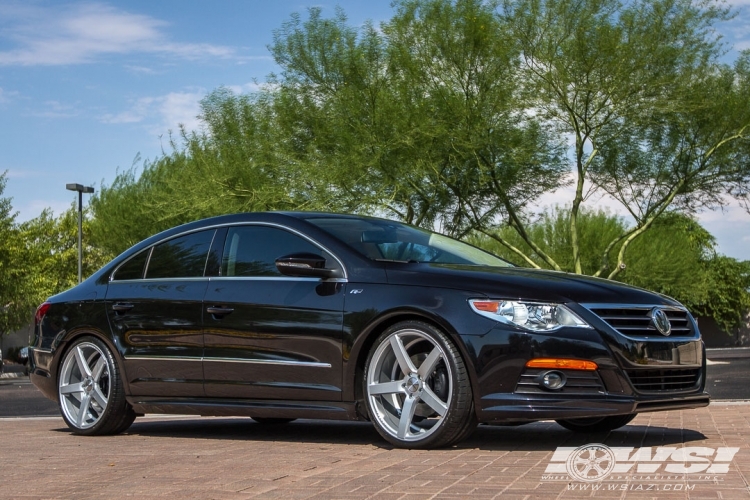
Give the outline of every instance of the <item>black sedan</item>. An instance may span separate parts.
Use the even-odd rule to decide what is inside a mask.
[[[370,420],[384,438],[396,446],[418,448],[445,446],[467,437],[479,423],[516,424],[551,418],[573,431],[607,431],[626,425],[638,412],[700,407],[710,403],[705,391],[705,353],[696,322],[682,305],[661,295],[605,280],[557,272],[517,268],[488,253],[445,236],[389,220],[323,213],[256,213],[224,216],[191,223],[160,233],[132,247],[78,286],[49,299],[37,309],[35,341],[30,349],[31,379],[46,396],[59,402],[62,415],[75,434],[119,434],[143,413],[249,416],[261,423],[283,423],[298,418]]]

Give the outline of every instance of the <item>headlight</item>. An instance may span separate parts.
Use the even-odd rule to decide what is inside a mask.
[[[573,312],[562,304],[499,300],[485,300],[475,299],[469,301],[472,308],[476,313],[494,320],[518,326],[533,331],[548,331],[557,329],[564,326],[569,327],[575,327],[592,328]]]

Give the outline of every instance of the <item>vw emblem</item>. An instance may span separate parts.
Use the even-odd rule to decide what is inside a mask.
[[[665,336],[669,336],[671,333],[671,325],[667,316],[664,310],[657,308],[653,308],[650,314],[652,323],[658,332]]]

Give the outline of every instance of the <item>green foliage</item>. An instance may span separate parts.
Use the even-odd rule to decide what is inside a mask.
[[[77,285],[78,252],[77,247],[78,223],[78,212],[76,202],[67,210],[55,218],[50,210],[46,209],[37,217],[19,225],[18,229],[25,248],[25,261],[30,271],[28,278],[33,284],[34,296],[31,301],[34,307],[50,296]],[[82,275],[83,279],[91,275],[114,257],[113,253],[108,253],[97,246],[93,245],[89,236],[91,231],[90,210],[85,210],[83,224],[83,246]]]
[[[672,211],[659,219],[651,230],[643,234],[629,246],[625,259],[626,267],[617,277],[620,281],[673,297],[685,305],[695,314],[713,317],[726,332],[743,325],[744,317],[750,309],[750,261],[741,262],[715,253],[715,238],[693,219]],[[624,220],[603,210],[592,211],[582,210],[579,218],[581,263],[586,274],[600,266],[599,260],[607,241],[628,229]],[[541,217],[529,226],[529,232],[547,254],[563,264],[563,270],[573,271],[567,222],[570,216],[570,208],[558,208],[543,212]],[[514,253],[487,235],[475,234],[468,241],[513,262]],[[511,228],[503,228],[503,238],[522,248],[523,242]],[[541,258],[531,253],[538,263],[542,263]]]
[[[593,210],[583,209],[579,216],[579,235],[580,255],[584,274],[593,274],[601,265],[601,259],[608,241],[624,233],[628,227],[623,219],[604,210]],[[574,273],[574,264],[572,256],[572,244],[569,231],[570,209],[556,207],[544,211],[538,218],[528,225],[527,230],[531,238],[538,242],[541,249],[559,263],[562,270]],[[512,262],[523,265],[516,254],[490,236],[476,233],[469,239],[472,243],[488,250]],[[545,264],[543,259],[525,244],[524,240],[511,227],[498,228],[501,238],[528,253],[536,264],[541,267]]]
[[[31,290],[31,285],[24,280],[27,270],[24,260],[25,255],[23,243],[15,223],[15,215],[13,211],[10,198],[2,197],[7,181],[5,172],[0,177],[0,335],[11,332],[19,328],[27,322],[29,318],[25,300]]]
[[[746,326],[747,314],[750,309],[750,261],[740,261],[724,256],[717,256],[707,262],[708,280],[707,284],[708,298],[704,303],[696,305],[693,309],[699,314],[712,317],[722,329],[728,332],[732,329]]]

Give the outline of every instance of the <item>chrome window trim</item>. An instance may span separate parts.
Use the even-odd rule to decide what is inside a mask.
[[[260,360],[236,358],[214,357],[182,356],[167,357],[163,356],[124,356],[125,361],[198,361],[238,363],[251,364],[258,364],[284,366],[302,366],[328,368],[332,367],[331,363],[319,362],[293,361],[273,360]]]
[[[187,281],[208,281],[211,277],[184,277],[180,278],[150,278],[140,279],[118,280],[114,280],[110,283],[139,283],[162,282],[167,282],[178,281],[182,282]]]
[[[142,276],[144,275],[150,261],[152,251],[154,246],[151,246],[136,253],[127,258],[127,259],[118,265],[110,274],[108,281],[110,282],[131,281],[135,281],[139,279],[119,280],[115,279],[116,274],[120,268],[135,258],[143,252],[147,252],[146,261],[144,264],[144,268],[142,272]],[[144,278],[140,278],[141,281]]]
[[[212,276],[206,278],[210,281],[282,281],[305,282],[320,282],[322,278],[312,277],[301,277],[279,276]],[[347,282],[347,280],[340,278],[332,278],[324,281],[328,282]]]
[[[247,226],[263,226],[280,228],[303,238],[332,256],[341,267],[344,275],[343,278],[335,278],[321,281],[334,282],[348,282],[348,274],[347,269],[342,260],[334,253],[330,251],[327,247],[296,229],[290,227],[282,224],[272,222],[250,221],[243,222],[227,223],[217,224],[189,230],[167,237],[152,244],[147,250],[149,253],[145,267],[145,271],[147,272],[152,252],[154,247],[160,244],[175,238],[201,231],[226,227]],[[138,252],[117,266],[109,275],[109,282],[118,281],[145,281],[149,278],[138,280],[114,280],[114,276],[120,267],[140,253]],[[157,278],[159,279],[181,279],[179,278]],[[215,278],[205,276],[201,278]],[[151,279],[156,280],[156,278]]]

